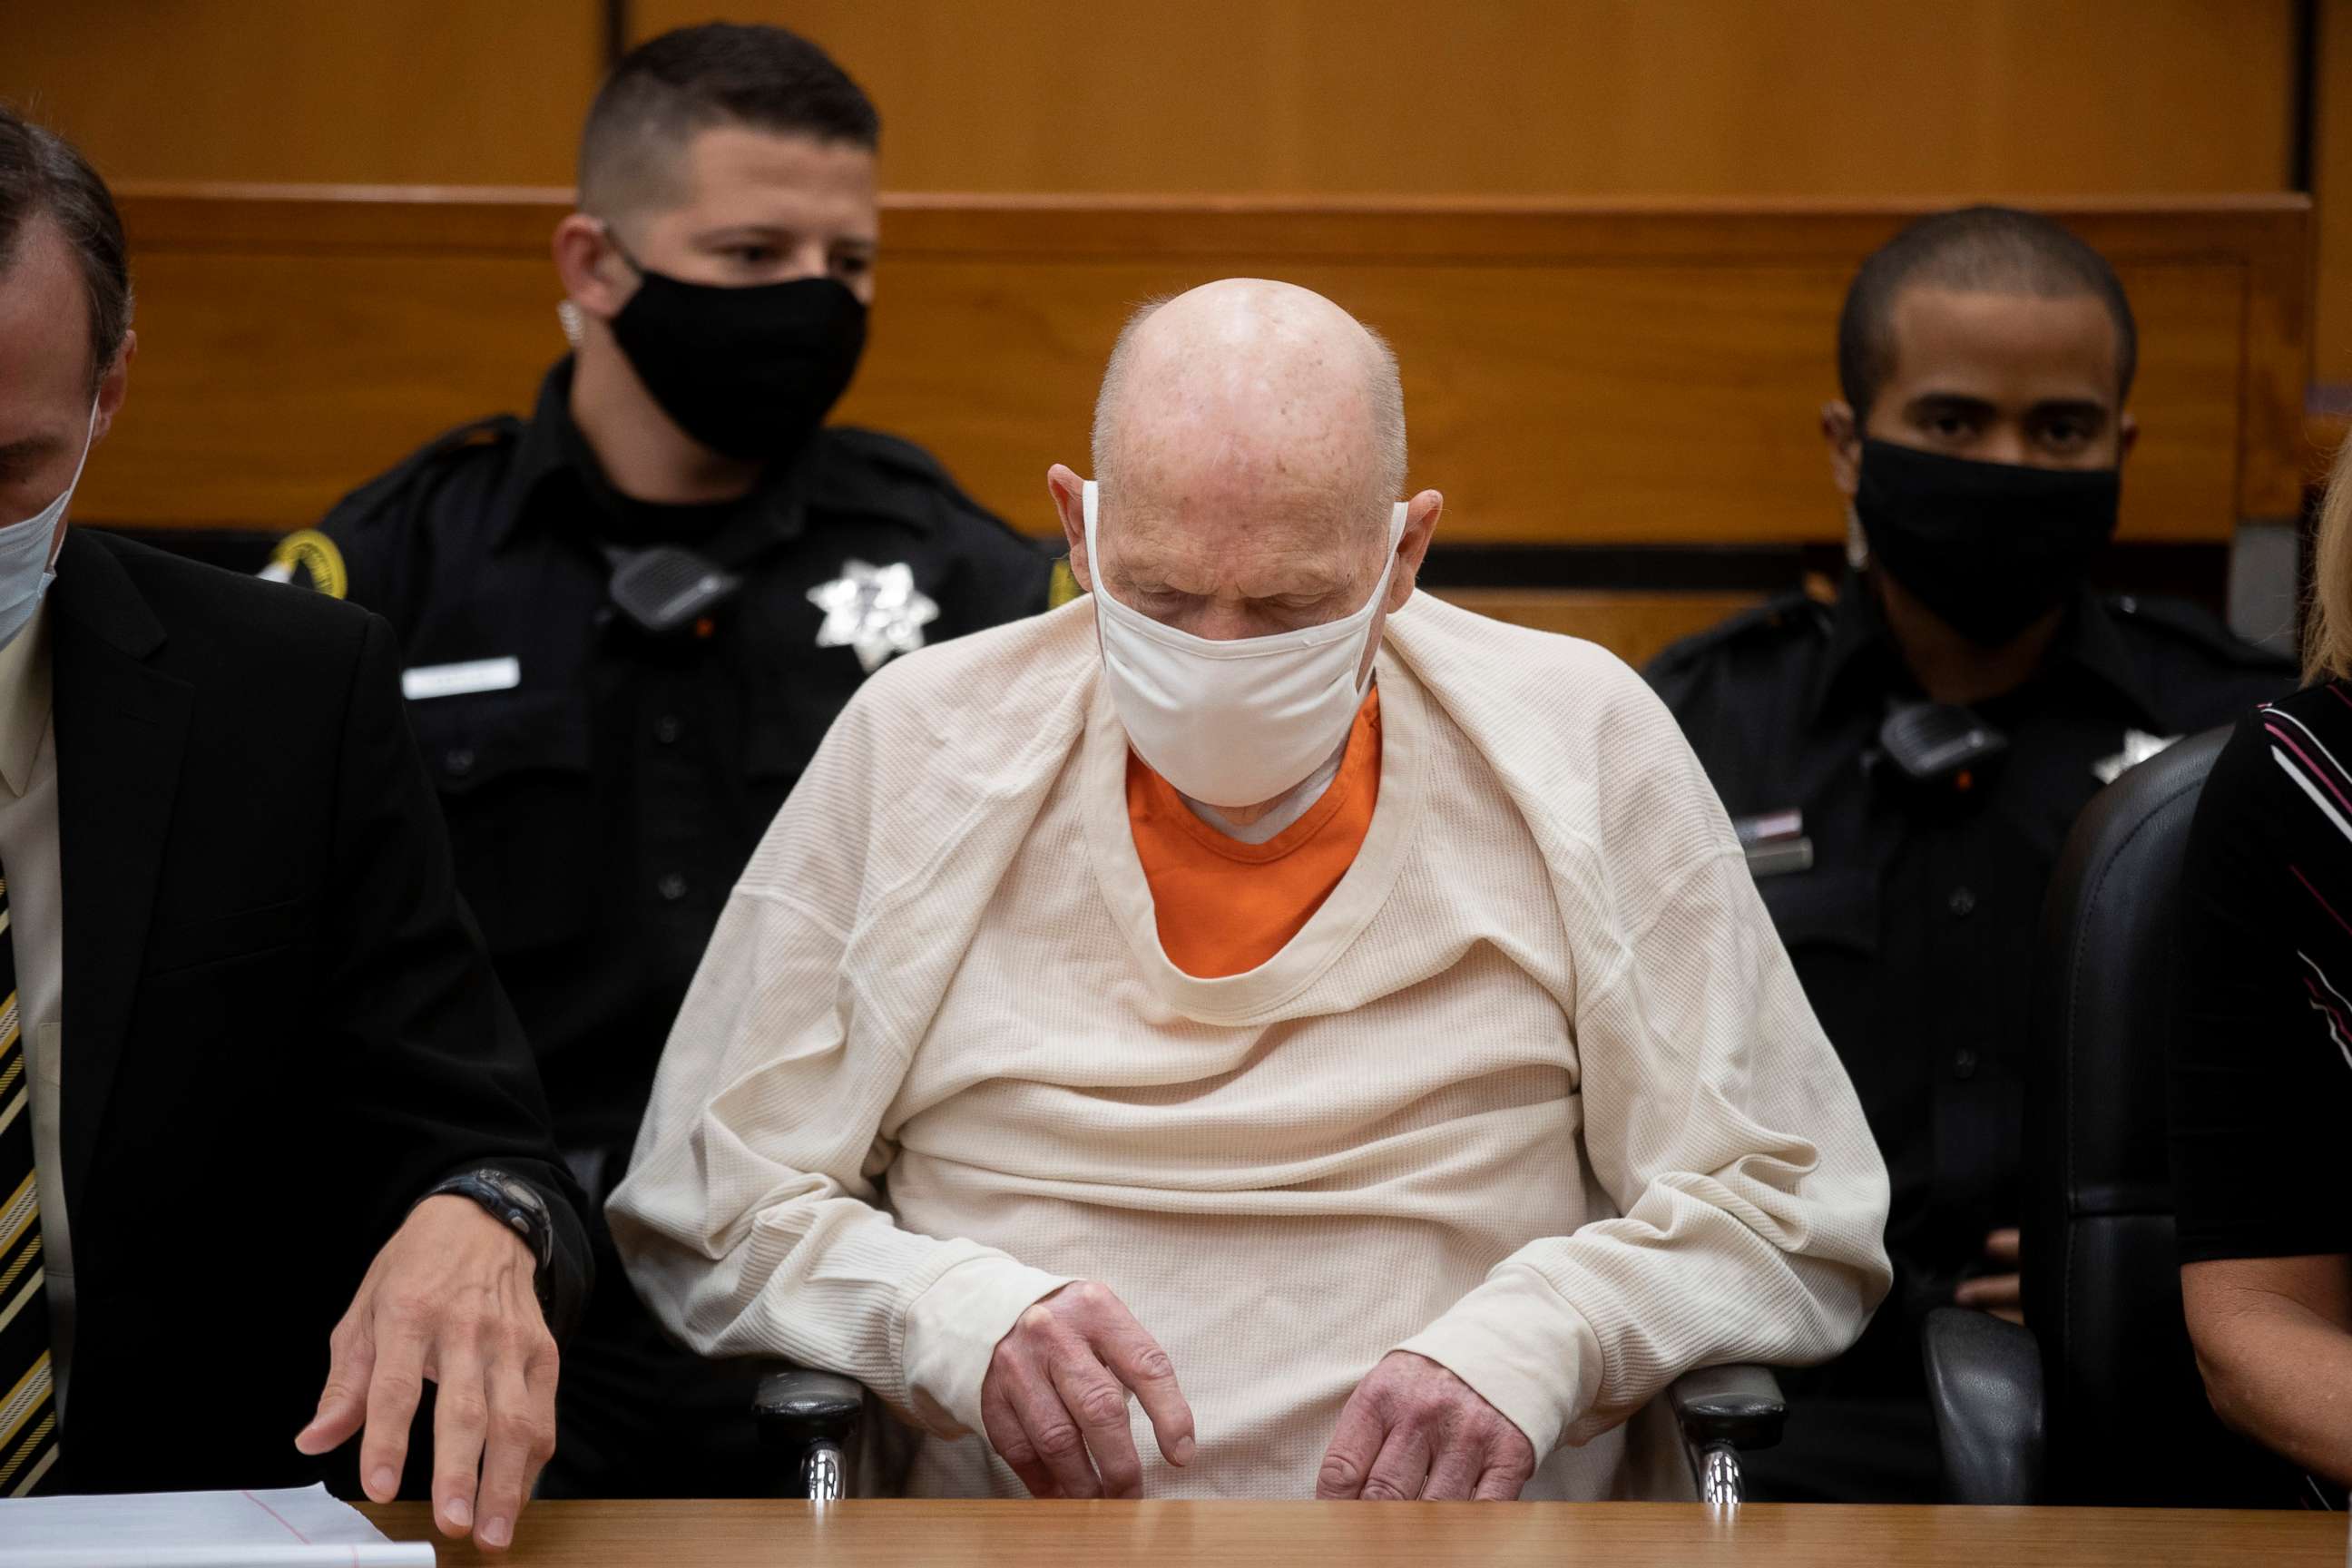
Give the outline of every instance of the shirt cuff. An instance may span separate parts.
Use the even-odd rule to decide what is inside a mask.
[[[1073,1279],[1045,1273],[993,1253],[951,1266],[917,1297],[906,1311],[902,1359],[911,1412],[928,1431],[949,1441],[982,1429],[980,1393],[996,1345],[1027,1308]]]
[[[1565,1432],[1599,1395],[1602,1367],[1600,1342],[1590,1324],[1538,1276],[1523,1268],[1501,1268],[1418,1334],[1394,1347],[1443,1364],[1522,1431],[1539,1460],[1558,1447]]]

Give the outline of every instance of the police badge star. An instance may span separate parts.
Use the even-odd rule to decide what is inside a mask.
[[[879,567],[855,559],[845,561],[840,576],[807,591],[807,599],[825,614],[814,641],[819,647],[847,647],[854,649],[865,671],[870,675],[893,656],[924,647],[923,627],[939,616],[938,604],[916,588],[911,569],[905,562]]]

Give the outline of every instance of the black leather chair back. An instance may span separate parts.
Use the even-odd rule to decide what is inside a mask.
[[[2190,821],[2206,776],[2228,733],[2226,728],[2186,739],[2127,773],[2093,801],[2073,828],[2047,893],[2034,985],[2032,1076],[2027,1117],[2023,1267],[2026,1319],[2041,1344],[2048,1401],[2049,1501],[2120,1505],[2285,1506],[2296,1501],[2297,1479],[2280,1463],[2226,1431],[2210,1411],[2187,1336],[2180,1297],[2168,1147],[2167,1048],[2179,1012],[2178,894]]]

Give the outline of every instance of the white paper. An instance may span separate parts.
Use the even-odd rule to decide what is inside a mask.
[[[339,1563],[351,1568],[434,1568],[436,1558],[429,1542],[392,1543],[362,1515],[316,1485],[307,1489],[62,1497],[0,1500],[0,1568],[307,1568]]]

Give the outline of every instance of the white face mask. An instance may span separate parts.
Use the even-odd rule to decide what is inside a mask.
[[[83,470],[94,437],[97,404],[94,399],[81,455],[64,491],[39,512],[23,521],[0,527],[0,648],[13,642],[27,625],[55,578],[53,540]]]
[[[1365,605],[1345,618],[1290,632],[1229,640],[1208,640],[1163,625],[1112,598],[1103,579],[1097,537],[1098,495],[1090,480],[1082,488],[1087,540],[1105,672],[1113,703],[1137,754],[1179,791],[1205,805],[1234,808],[1267,803],[1307,778],[1343,743],[1370,678],[1360,679],[1370,623],[1386,595],[1409,509],[1395,503],[1388,532],[1387,564]]]

